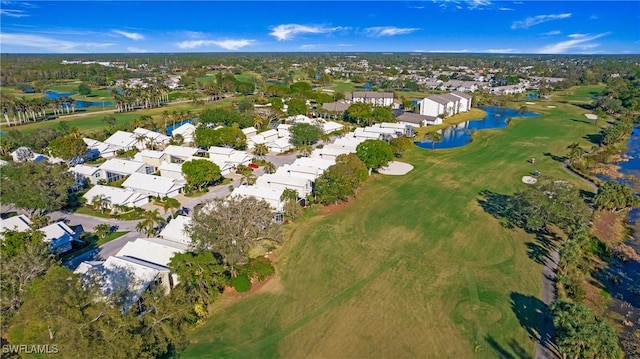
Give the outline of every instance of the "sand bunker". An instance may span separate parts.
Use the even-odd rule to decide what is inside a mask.
[[[588,119],[593,120],[597,120],[598,118],[598,116],[594,114],[585,114],[585,117]]]
[[[412,165],[406,163],[394,161],[390,161],[387,166],[379,169],[378,172],[385,175],[404,175],[409,172],[414,168]]]
[[[526,184],[535,184],[537,181],[537,179],[533,177],[529,176],[523,176],[522,178],[522,182]]]

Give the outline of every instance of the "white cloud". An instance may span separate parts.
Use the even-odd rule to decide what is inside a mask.
[[[595,15],[592,15],[588,18],[591,20],[595,20],[599,19],[599,16]]]
[[[462,10],[465,3],[468,10],[483,10],[488,7],[492,6],[492,1],[488,0],[431,0],[435,3],[439,3],[439,7],[443,9],[447,9],[450,3],[454,9],[458,10]]]
[[[468,53],[471,51],[467,49],[452,49],[454,50],[448,49],[450,50],[426,50],[428,51],[420,50],[414,50],[414,52],[420,52],[439,53]]]
[[[469,9],[473,10],[474,9],[480,9],[483,7],[484,7],[488,6],[492,4],[492,2],[488,0],[467,0],[466,2],[468,5]]]
[[[504,11],[514,11],[514,9],[506,7],[501,7],[497,10]]]
[[[299,34],[321,34],[334,32],[345,28],[339,27],[328,27],[317,25],[286,24],[282,24],[271,28],[272,31],[268,34],[275,37],[279,41],[284,41],[289,40],[293,38]]]
[[[58,53],[78,53],[91,52],[91,50],[107,48],[116,45],[112,43],[94,43],[76,42],[56,39],[54,38],[29,34],[14,34],[0,33],[0,42],[5,46],[9,45],[21,47],[43,49],[47,52]]]
[[[145,53],[149,52],[149,50],[141,48],[135,47],[126,47],[127,51],[131,53]]]
[[[497,54],[504,53],[516,53],[519,51],[516,49],[509,48],[505,48],[503,49],[487,49],[480,52],[489,53],[493,53]]]
[[[183,41],[177,44],[178,47],[182,49],[193,49],[203,47],[207,47],[216,46],[228,50],[237,50],[243,47],[251,45],[256,40],[239,39],[241,40],[193,40]]]
[[[565,13],[563,14],[556,14],[540,15],[532,17],[529,17],[524,20],[514,22],[511,27],[513,29],[517,29],[521,28],[526,29],[532,26],[540,24],[546,22],[554,20],[569,18],[573,14],[569,13]]]
[[[552,30],[554,31],[545,32],[547,33],[543,33],[540,35],[547,36],[553,36],[560,35],[561,33],[561,31],[557,30]]]
[[[549,54],[556,54],[565,53],[570,50],[580,50],[582,51],[591,49],[599,46],[599,44],[589,43],[589,42],[602,37],[611,34],[607,32],[593,35],[585,34],[572,34],[567,36],[571,39],[568,40],[548,45],[542,48],[537,51],[538,53]]]
[[[18,18],[31,16],[27,14],[22,10],[12,9],[0,9],[0,15],[1,15]]]
[[[135,41],[143,40],[144,38],[145,37],[141,34],[132,32],[127,32],[119,30],[112,30],[112,32],[120,35]]]
[[[379,27],[370,27],[363,30],[367,35],[375,37],[390,36],[401,35],[408,34],[421,29],[417,28],[402,28],[387,26],[383,26]]]

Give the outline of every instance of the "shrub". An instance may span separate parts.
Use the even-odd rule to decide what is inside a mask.
[[[247,266],[247,276],[251,278],[256,278],[260,281],[264,280],[275,273],[275,269],[272,265],[270,259],[263,257],[258,257],[250,260]]]
[[[249,291],[251,287],[251,283],[246,275],[241,275],[232,279],[231,283],[234,289],[238,292],[245,292]]]

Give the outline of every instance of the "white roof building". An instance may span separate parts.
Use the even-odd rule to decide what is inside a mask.
[[[59,253],[63,253],[68,251],[72,249],[71,242],[77,239],[77,235],[75,231],[74,231],[64,223],[65,222],[60,221],[39,229],[39,231],[43,232],[45,236],[44,240],[52,244],[50,246],[53,252]]]
[[[196,128],[193,124],[189,123],[186,123],[172,130],[172,136],[179,135],[183,137],[184,143],[190,144],[189,143],[194,143],[195,133]]]
[[[115,156],[117,151],[122,148],[112,145],[103,142],[88,138],[83,138],[83,140],[87,146],[88,152],[96,157],[109,158]]]
[[[165,158],[164,156],[165,161],[170,162],[182,162],[186,161],[197,153],[201,151],[200,149],[192,147],[187,147],[171,145],[165,148],[163,152],[165,153]]]
[[[335,164],[335,159],[324,159],[317,157],[302,157],[295,160],[291,165],[298,166],[314,167],[323,170],[327,170],[331,166]]]
[[[322,129],[325,134],[328,134],[333,132],[342,130],[345,126],[341,124],[333,121],[326,121],[321,123],[320,124]]]
[[[312,191],[312,181],[308,179],[299,177],[285,176],[270,174],[264,174],[256,179],[256,186],[278,189],[293,189],[297,191],[299,198],[306,198]]]
[[[186,182],[185,178],[182,172],[182,163],[175,163],[161,162],[163,163],[159,166],[160,176],[174,179],[179,181]]]
[[[171,259],[176,253],[183,253],[188,250],[188,246],[184,244],[170,241],[160,238],[139,238],[134,241],[126,243],[124,247],[115,255],[118,257],[127,257],[134,258],[148,262],[168,267]]]
[[[103,196],[109,200],[108,208],[114,208],[114,206],[141,207],[149,202],[148,196],[127,189],[101,185],[96,185],[86,192],[82,197],[86,199],[87,203],[91,203],[95,197]]]
[[[339,155],[352,153],[347,149],[340,147],[332,147],[331,148],[329,144],[321,149],[314,149],[310,157],[315,157],[335,162],[336,159]]]
[[[283,137],[290,137],[290,131],[289,133],[290,127],[293,125],[287,124],[279,124],[277,127],[278,136],[282,138]]]
[[[282,194],[284,190],[281,188],[267,188],[259,186],[258,185],[254,186],[241,185],[241,186],[235,188],[230,195],[232,197],[240,196],[241,197],[253,197],[259,200],[263,200],[267,202],[275,211],[279,212],[283,212],[283,203],[281,199]]]
[[[108,172],[115,173],[123,175],[130,175],[137,172],[140,173],[147,173],[147,165],[143,162],[134,161],[122,159],[114,158],[108,160],[100,165],[98,168],[103,174]],[[104,177],[108,177],[105,174]]]
[[[381,134],[379,133],[367,131],[366,132],[364,128],[356,128],[353,133],[353,137],[365,139],[379,139],[381,138]]]
[[[118,131],[112,135],[103,142],[114,147],[118,149],[129,150],[135,148],[144,149],[144,145],[138,141],[133,133],[122,131]]]
[[[31,222],[29,218],[22,214],[4,219],[0,219],[0,238],[2,238],[2,232],[9,230],[15,231],[22,232],[28,231],[30,228]]]
[[[174,197],[179,194],[184,185],[175,179],[138,173],[134,173],[123,182],[122,186],[125,188],[144,195],[155,196],[160,198],[167,197]]]
[[[248,139],[256,135],[257,133],[257,129],[254,127],[250,127],[242,129],[241,130],[245,135],[247,139]]]
[[[158,235],[168,241],[172,241],[174,242],[181,243],[187,246],[191,244],[191,239],[185,231],[186,226],[190,224],[192,220],[192,217],[183,216],[179,215],[169,221]]]
[[[138,127],[133,131],[134,135],[140,135],[145,136],[148,140],[144,142],[145,144],[153,142],[157,145],[165,145],[169,143],[170,137],[164,134],[146,129]]]
[[[316,182],[314,181],[325,171],[319,168],[307,166],[300,166],[294,165],[286,164],[276,170],[275,175],[282,176],[289,176],[303,178],[312,181]]]
[[[267,147],[270,152],[279,153],[283,153],[291,149],[292,147],[289,137],[281,137],[276,140],[271,142],[267,144]]]
[[[69,168],[67,171],[73,174],[77,185],[83,185],[85,180],[92,184],[96,184],[100,178],[100,169],[97,167],[80,164],[74,166]]]

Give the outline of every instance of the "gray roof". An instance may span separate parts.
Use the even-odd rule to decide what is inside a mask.
[[[451,94],[440,94],[442,95],[437,95],[451,102],[459,102],[460,100],[460,98],[455,96]]]
[[[422,123],[422,121],[432,121],[436,119],[436,117],[424,115],[409,112],[405,112],[398,116],[397,119],[399,121],[418,124]]]
[[[452,93],[457,96],[467,99],[471,99],[473,97],[463,92],[457,91],[453,91]]]
[[[347,102],[337,101],[339,102],[327,103],[322,104],[322,108],[328,111],[342,112],[347,110],[349,108],[349,104],[345,103]]]
[[[445,105],[452,101],[447,100],[443,98],[438,95],[432,95],[427,97],[427,99],[428,99],[438,103]]]

